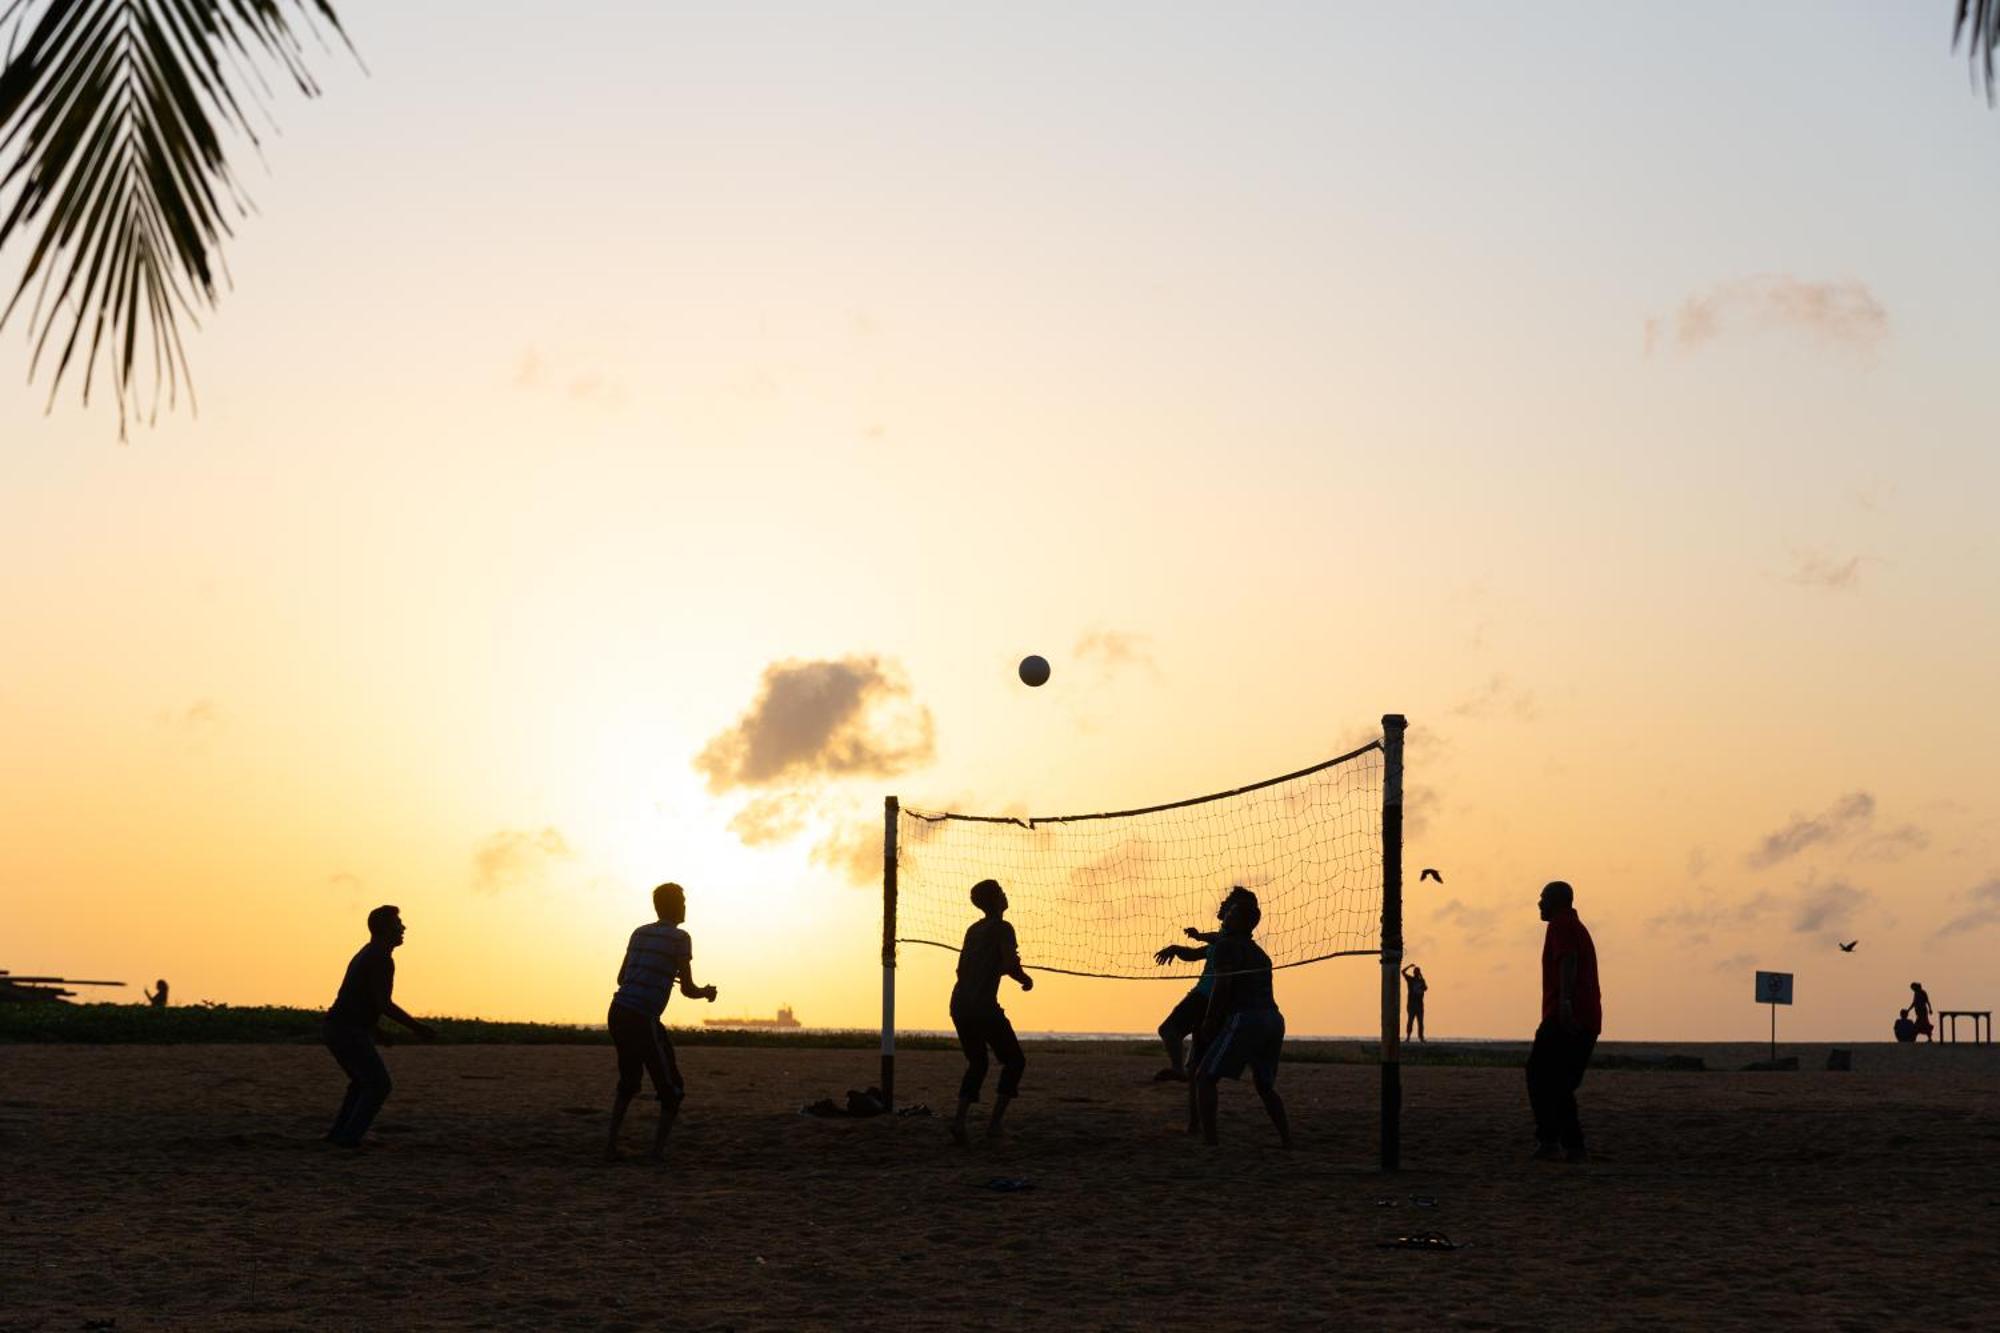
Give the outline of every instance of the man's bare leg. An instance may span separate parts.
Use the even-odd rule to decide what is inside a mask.
[[[620,1092],[615,1099],[610,1121],[607,1145],[604,1157],[605,1161],[616,1161],[620,1158],[619,1145],[620,1133],[633,1095]]]
[[[1003,1121],[1007,1110],[1013,1098],[1005,1095],[997,1095],[986,1132],[987,1141],[996,1141],[1002,1138],[1004,1133]]]
[[[1211,1076],[1201,1076],[1197,1085],[1197,1098],[1202,1134],[1205,1143],[1212,1146],[1217,1144],[1217,1115],[1218,1097],[1217,1080]]]
[[[661,1098],[661,1112],[651,1153],[651,1157],[656,1161],[664,1159],[666,1145],[670,1132],[677,1117],[681,1102],[679,1097],[668,1098]]]
[[[967,1146],[969,1139],[967,1127],[967,1119],[970,1107],[974,1104],[971,1099],[962,1098],[958,1101],[956,1113],[948,1125],[948,1131],[954,1143],[961,1148]]]
[[[1274,1086],[1259,1081],[1255,1087],[1279,1135],[1281,1146],[1287,1149],[1291,1149],[1292,1143],[1286,1110],[1281,1099]]]

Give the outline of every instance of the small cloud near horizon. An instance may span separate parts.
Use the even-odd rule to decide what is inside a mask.
[[[1823,935],[1846,933],[1856,912],[1871,901],[1874,895],[1843,881],[1837,880],[1807,887],[1802,893],[1792,927],[1794,933]]]
[[[1937,928],[1933,933],[1934,939],[1980,930],[2000,924],[2000,875],[1995,875],[1963,894],[1970,905],[1967,910]]]
[[[1836,841],[1862,828],[1872,819],[1876,803],[1872,795],[1864,791],[1857,791],[1841,797],[1817,816],[1808,817],[1795,814],[1786,826],[1764,837],[1759,846],[1746,856],[1746,864],[1755,869],[1768,869],[1815,845]]]
[[[1858,555],[1843,560],[1821,552],[1806,550],[1796,550],[1792,553],[1793,566],[1787,580],[1797,586],[1839,591],[1854,588],[1858,584],[1862,557]]]
[[[1788,274],[1754,276],[1721,283],[1702,295],[1688,297],[1671,317],[1646,319],[1644,346],[1648,356],[1666,345],[1682,353],[1694,352],[1723,336],[1743,332],[1779,332],[1798,335],[1819,346],[1863,353],[1874,353],[1889,337],[1889,318],[1886,308],[1867,285],[1857,280],[1809,281]]]
[[[537,830],[501,830],[490,835],[478,844],[473,856],[473,886],[476,891],[490,894],[513,888],[533,886],[540,883],[552,863],[572,859],[574,853],[563,834],[551,825]]]

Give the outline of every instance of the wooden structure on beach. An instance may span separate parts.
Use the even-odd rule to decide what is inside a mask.
[[[76,994],[69,987],[84,986],[107,987],[122,987],[127,983],[116,981],[70,979],[52,976],[17,976],[4,969],[0,969],[0,1003],[65,1003]]]

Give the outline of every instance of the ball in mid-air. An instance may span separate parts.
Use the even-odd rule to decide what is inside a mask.
[[[1048,661],[1039,655],[1030,655],[1021,660],[1017,671],[1022,682],[1031,687],[1038,687],[1046,683],[1050,677],[1051,670]]]

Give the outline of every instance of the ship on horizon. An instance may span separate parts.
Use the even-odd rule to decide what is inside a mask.
[[[765,1028],[790,1029],[802,1027],[790,1005],[782,1005],[777,1009],[775,1017],[767,1018],[739,1017],[703,1019],[703,1026],[713,1028]]]

